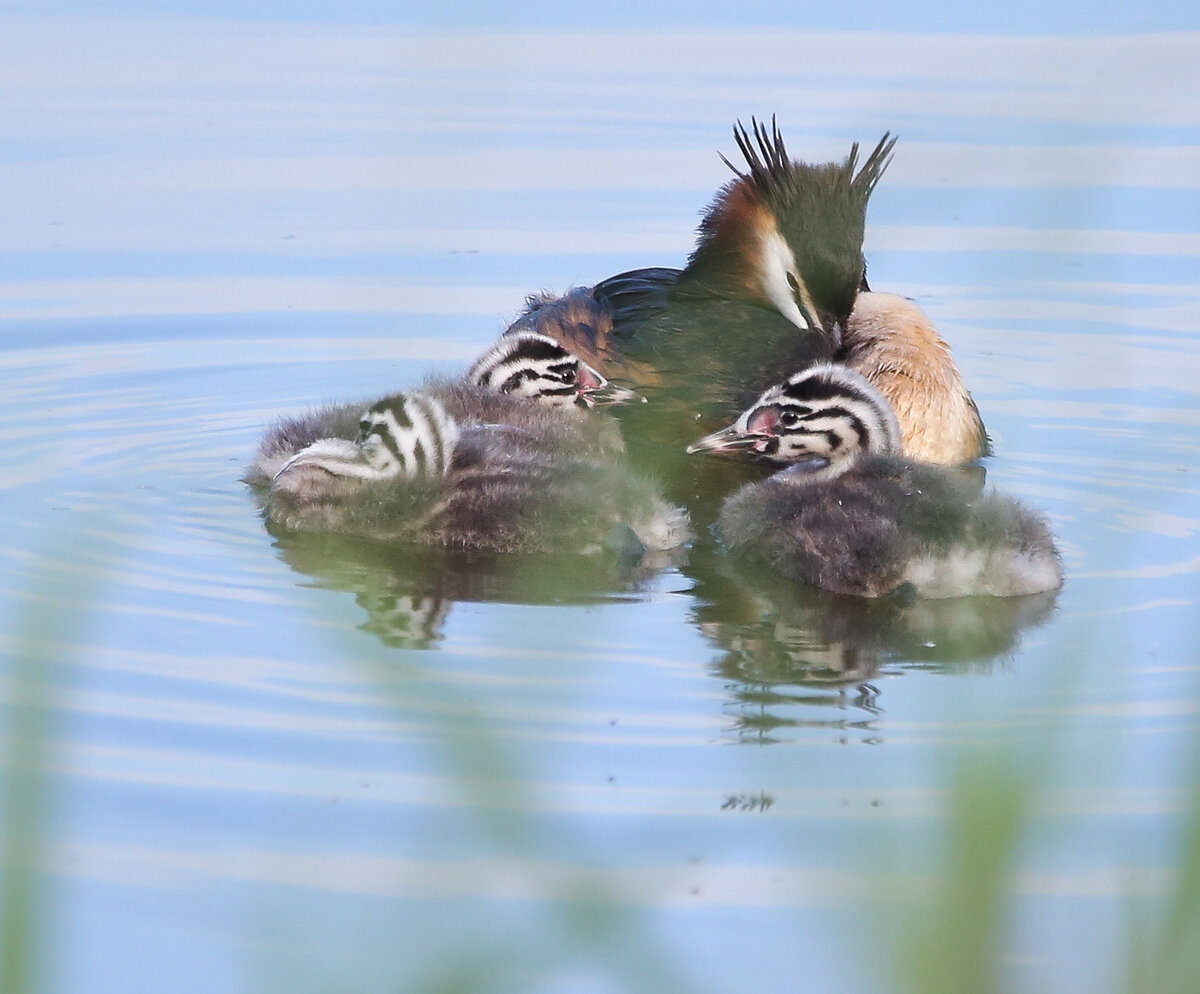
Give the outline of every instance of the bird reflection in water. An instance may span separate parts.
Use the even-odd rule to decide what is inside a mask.
[[[710,669],[726,688],[725,710],[732,716],[731,734],[735,741],[762,744],[786,741],[805,729],[827,730],[840,742],[876,743],[886,681],[912,670],[986,672],[1016,652],[1023,634],[1046,623],[1054,613],[1058,591],[1024,597],[938,600],[888,598],[867,601],[783,582],[767,571],[732,563],[709,541],[698,541],[691,549],[630,562],[613,555],[564,557],[528,554],[488,554],[404,546],[319,534],[280,534],[275,543],[279,554],[296,572],[310,577],[314,586],[351,593],[366,619],[358,626],[388,646],[401,649],[436,649],[445,639],[457,604],[589,605],[641,600],[653,593],[681,592],[695,602],[691,620],[719,652]]]
[[[714,555],[706,568],[694,560],[688,571],[703,578],[693,593],[698,602],[693,618],[700,631],[720,652],[711,669],[726,685],[736,741],[765,744],[788,740],[790,731],[821,727],[834,733],[838,741],[878,742],[875,718],[885,710],[880,703],[884,681],[914,669],[944,672],[986,672],[1015,653],[1024,632],[1043,626],[1054,614],[1058,591],[1012,598],[975,597],[937,600],[897,597],[872,600],[838,595],[808,587],[782,583],[770,572],[735,566]]]
[[[494,553],[393,544],[322,533],[283,533],[275,535],[276,550],[294,571],[312,578],[314,587],[349,592],[367,616],[360,629],[374,635],[391,648],[434,649],[445,639],[447,624],[457,603],[496,603],[540,605],[586,605],[640,598],[665,577],[678,576],[673,570],[685,555],[682,550],[623,558],[618,554],[564,557],[547,554]]]

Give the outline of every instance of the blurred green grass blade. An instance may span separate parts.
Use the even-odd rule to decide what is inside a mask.
[[[1006,912],[1020,835],[1027,818],[1035,786],[1016,773],[1011,761],[994,759],[967,761],[960,768],[948,799],[947,838],[941,877],[927,905],[916,916],[916,924],[909,927],[901,956],[903,986],[917,994],[986,994],[1003,989],[1000,968],[1007,935]]]
[[[9,701],[5,708],[7,732],[4,744],[5,767],[2,808],[4,813],[2,854],[3,886],[0,895],[0,992],[19,994],[33,990],[32,970],[36,945],[34,932],[37,909],[37,878],[43,841],[46,800],[44,763],[47,747],[46,687],[42,684],[27,684],[28,659],[10,660]]]
[[[1127,990],[1136,994],[1193,994],[1200,989],[1200,779],[1199,775],[1192,783],[1188,796],[1188,811],[1180,820],[1175,862],[1167,867],[1166,892],[1158,908],[1146,909],[1145,902],[1131,899],[1127,914],[1127,943],[1128,949]],[[1194,734],[1190,769],[1200,775],[1200,736]]]
[[[48,774],[56,745],[54,718],[65,687],[65,659],[87,624],[98,587],[115,559],[111,536],[99,539],[95,528],[83,528],[61,536],[40,558],[41,567],[24,596],[27,604],[9,643],[13,652],[4,660],[3,743],[3,770],[0,774],[0,929],[0,990],[5,994],[30,994],[39,988],[37,969],[42,948],[45,908],[43,881],[52,823],[52,807]]]

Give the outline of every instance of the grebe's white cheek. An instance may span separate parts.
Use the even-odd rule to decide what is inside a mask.
[[[780,313],[802,331],[812,330],[797,302],[787,275],[797,273],[796,261],[790,247],[779,231],[773,231],[763,239],[761,260],[764,292]]]

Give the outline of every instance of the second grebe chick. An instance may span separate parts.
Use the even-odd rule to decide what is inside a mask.
[[[576,450],[601,456],[620,452],[624,445],[615,424],[606,419],[584,417],[586,408],[627,400],[637,395],[613,384],[591,366],[546,335],[530,332],[506,334],[484,352],[461,379],[440,377],[428,379],[420,391],[438,399],[453,420],[465,424],[501,423],[532,434],[546,444],[556,444],[560,436],[573,435]],[[266,487],[286,462],[304,448],[321,439],[357,440],[364,402],[326,406],[297,417],[285,418],[266,434],[244,480],[259,488]]]
[[[730,551],[760,561],[790,578],[839,593],[871,597],[883,596],[907,584],[921,597],[938,598],[978,595],[1013,596],[1057,589],[1063,581],[1061,561],[1045,519],[1013,499],[993,492],[980,495],[977,486],[952,470],[902,459],[898,422],[886,399],[859,373],[838,365],[821,363],[766,391],[733,425],[693,443],[688,452],[748,452],[786,467],[767,479],[741,487],[723,504],[716,528]]]
[[[549,407],[591,407],[598,404],[617,403],[637,397],[634,392],[612,384],[592,366],[547,335],[530,331],[516,331],[504,335],[471,366],[466,376],[468,382],[492,392],[534,401]]]
[[[625,466],[621,436],[613,420],[581,409],[634,396],[543,335],[505,335],[459,380],[431,379],[414,393],[392,395],[368,405],[338,405],[286,420],[267,433],[245,478],[259,493],[266,519],[275,527],[295,531],[322,531],[373,538],[494,551],[591,551],[625,538],[625,552],[672,549],[688,539],[686,516],[663,501],[651,484]]]
[[[276,473],[263,500],[267,521],[286,530],[321,531],[392,541],[499,552],[597,552],[607,547],[625,554],[667,550],[683,544],[688,536],[685,515],[662,500],[652,486],[619,461],[576,451],[569,431],[554,439],[508,423],[458,424],[434,395],[392,394],[364,410],[357,439],[320,438],[294,455]]]

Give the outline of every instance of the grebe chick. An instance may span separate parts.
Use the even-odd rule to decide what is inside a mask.
[[[908,583],[918,596],[937,598],[977,595],[1014,596],[1057,589],[1063,578],[1060,558],[1045,520],[1010,497],[994,493],[979,494],[977,488],[955,471],[900,458],[900,427],[886,399],[861,374],[841,366],[821,363],[768,390],[731,426],[693,443],[688,452],[749,452],[787,467],[765,480],[742,487],[723,503],[716,528],[729,550],[761,562],[790,578],[840,593],[879,598]]]
[[[622,402],[638,397],[633,391],[612,384],[592,366],[547,335],[530,331],[506,333],[471,366],[466,376],[468,382],[492,392],[537,402],[544,406],[560,408],[585,407]]]
[[[580,409],[635,396],[607,381],[599,372],[541,334],[504,335],[460,380],[431,379],[417,393],[392,395],[369,405],[339,405],[284,421],[267,433],[245,478],[259,494],[267,521],[279,529],[320,531],[471,549],[588,551],[625,540],[624,552],[671,549],[688,539],[686,516],[663,501],[648,481],[630,472],[622,459],[623,445],[615,421]]]
[[[631,379],[638,388],[662,394],[682,413],[670,421],[677,433],[693,432],[696,414],[727,418],[771,384],[817,361],[840,361],[863,373],[892,403],[901,422],[905,455],[916,460],[952,464],[973,461],[990,451],[982,422],[946,344],[917,305],[899,296],[869,292],[862,248],[868,199],[890,161],[895,139],[886,133],[859,168],[857,143],[842,163],[811,164],[791,159],[773,120],[770,129],[754,119],[750,131],[736,124],[733,134],[746,165],[730,166],[737,177],[720,190],[701,222],[697,244],[684,269],[642,269],[616,275],[590,288],[574,288],[562,296],[532,295],[511,328],[543,331],[581,355]],[[665,422],[668,405],[658,403],[656,421]]]
[[[594,553],[608,547],[629,555],[681,546],[688,537],[685,515],[662,500],[651,485],[619,462],[576,452],[569,430],[556,437],[510,423],[458,424],[435,395],[396,394],[377,401],[363,412],[357,440],[322,437],[292,456],[274,476],[263,502],[268,522],[286,530],[319,531],[436,546],[504,552],[521,551]]]
[[[608,419],[585,417],[584,410],[601,404],[618,403],[636,396],[633,392],[612,384],[594,368],[544,334],[525,332],[504,335],[474,362],[463,379],[430,378],[420,390],[437,398],[454,421],[466,424],[501,424],[529,433],[542,444],[555,445],[571,435],[579,452],[605,457],[624,450],[618,427]],[[327,406],[297,417],[282,419],[264,438],[244,479],[254,487],[266,488],[288,460],[319,439],[338,439],[356,443],[365,402]]]

